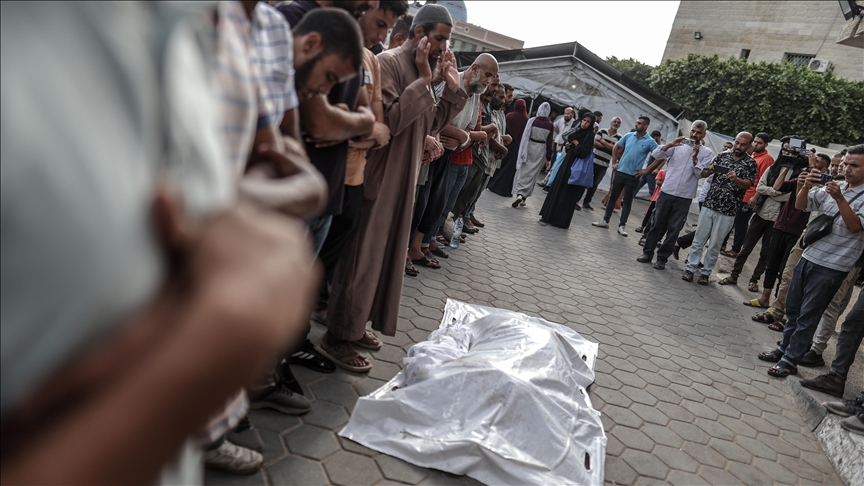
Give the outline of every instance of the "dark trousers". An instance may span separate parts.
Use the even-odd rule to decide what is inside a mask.
[[[770,248],[766,265],[763,287],[767,289],[773,289],[776,282],[777,278],[786,266],[789,255],[800,237],[780,230],[773,230],[772,232]]]
[[[360,220],[360,216],[364,198],[364,188],[362,184],[357,186],[345,186],[343,205],[341,214],[333,216],[329,231],[319,254],[319,258],[324,266],[325,274],[319,294],[318,310],[327,308],[329,300],[329,286],[332,280],[337,265],[343,251],[355,236]]]
[[[661,237],[664,237],[662,245],[657,251],[657,262],[666,262],[673,252],[676,240],[686,221],[692,199],[669,195],[661,191],[654,210],[653,225],[647,234],[643,252],[647,255],[653,256],[655,248]],[[678,244],[683,248],[690,247],[695,231],[685,246]]]
[[[604,167],[596,164],[593,165],[593,184],[591,188],[585,188],[577,185],[578,189],[576,198],[577,202],[582,198],[583,191],[586,194],[582,205],[590,205],[593,197],[600,183],[608,170],[608,167]]]
[[[741,202],[736,214],[733,226],[734,234],[732,250],[736,252],[740,252],[742,246],[746,235],[751,216],[753,215],[753,211],[746,202]],[[727,244],[729,235],[728,233],[723,242],[724,248]]]
[[[615,207],[614,203],[622,193],[624,194],[619,222],[619,226],[626,225],[639,181],[637,177],[618,171],[613,178],[609,201],[611,202],[607,205],[604,217],[604,221],[608,223],[610,220]]]
[[[864,293],[861,293],[841,326],[841,330],[837,339],[836,352],[835,357],[831,365],[830,373],[845,380],[849,370],[854,361],[855,356],[864,336]]]
[[[656,175],[652,172],[647,173],[640,180],[636,190],[637,194],[641,189],[643,187],[647,184],[649,189],[649,196],[653,195],[656,187]]]
[[[821,266],[802,258],[796,266],[786,299],[786,311],[787,323],[784,328],[782,341],[778,349],[784,353],[782,360],[793,367],[797,366],[804,354],[810,350],[812,339],[822,315],[839,289],[849,272],[840,271]]]
[[[650,223],[653,217],[656,205],[656,201],[651,201],[643,217],[641,224],[643,230],[643,234],[647,233],[650,229]]]
[[[457,218],[460,214],[467,217],[467,211],[472,205],[481,186],[483,177],[486,169],[477,164],[472,164],[469,170],[468,175],[454,206],[452,212]]]
[[[749,282],[758,282],[765,270],[770,252],[772,234],[774,222],[765,220],[754,213],[745,236],[743,244],[735,261],[731,274],[732,279],[737,280],[743,270],[744,264],[760,239],[762,243],[758,262]]]
[[[415,203],[414,211],[409,239],[418,231],[425,233],[429,232],[436,224],[446,202],[446,189],[448,184],[450,160],[452,151],[446,150],[443,155],[430,163],[429,168],[428,179],[424,185],[420,187]]]

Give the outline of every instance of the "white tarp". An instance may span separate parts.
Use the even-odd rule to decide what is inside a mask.
[[[487,484],[560,484],[599,485],[603,483],[606,439],[599,413],[593,409],[585,387],[593,382],[598,346],[565,326],[511,311],[479,306],[448,300],[441,325],[426,341],[411,348],[405,361],[405,369],[378,390],[358,400],[348,424],[339,434],[374,450],[391,455],[416,465],[471,477]]]

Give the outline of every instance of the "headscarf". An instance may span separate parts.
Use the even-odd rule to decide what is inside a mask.
[[[586,158],[593,150],[593,143],[595,135],[594,130],[594,126],[596,122],[596,117],[590,110],[582,109],[579,113],[579,117],[571,130],[565,133],[563,138],[569,142],[577,142],[579,143],[570,149],[570,153],[577,159]],[[587,129],[582,129],[582,121],[587,117],[591,122]]]
[[[552,136],[553,125],[551,121],[548,117],[551,111],[551,105],[547,102],[543,102],[538,109],[537,116],[529,119],[521,136],[521,140],[527,143],[520,143],[517,161],[517,167],[522,164],[527,160],[527,154],[531,131],[533,127],[544,128],[549,130],[548,138]]]
[[[521,142],[522,135],[529,118],[528,116],[526,103],[524,99],[516,99],[514,106],[514,111],[506,115],[506,132],[511,135],[513,142],[518,146]]]

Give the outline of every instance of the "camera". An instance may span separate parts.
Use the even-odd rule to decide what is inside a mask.
[[[693,140],[688,138],[684,138],[681,142],[682,145],[694,146],[696,142]]]
[[[788,146],[783,149],[789,152],[798,156],[806,156],[806,145],[804,141],[795,137],[791,137],[788,142]]]
[[[808,159],[805,141],[799,138],[795,135],[790,136],[784,136],[781,140],[781,150],[778,155],[777,162],[781,168],[787,168],[792,169],[795,173],[805,169],[808,165]]]

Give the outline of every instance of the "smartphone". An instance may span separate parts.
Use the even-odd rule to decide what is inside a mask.
[[[833,181],[833,177],[829,174],[821,174],[821,177],[820,184],[824,185],[831,181]]]
[[[693,146],[695,145],[695,141],[691,139],[687,138],[686,138],[681,141],[682,146],[683,145]]]
[[[730,169],[730,168],[725,166],[715,165],[713,171],[714,175],[723,175],[728,173]]]

